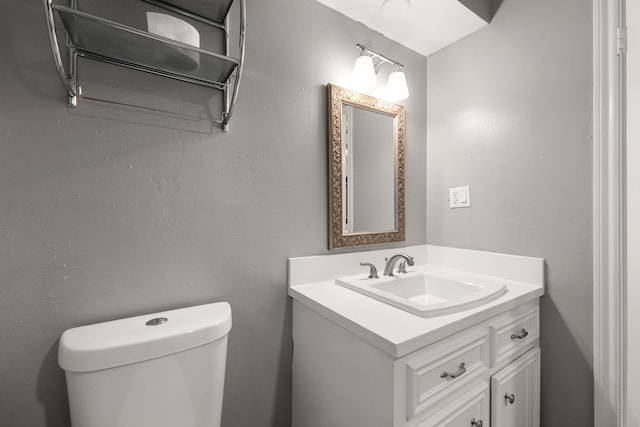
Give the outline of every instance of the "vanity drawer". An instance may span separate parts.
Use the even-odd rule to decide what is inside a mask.
[[[486,327],[479,327],[452,336],[415,353],[407,358],[405,362],[406,380],[406,413],[407,419],[411,419],[437,402],[448,397],[452,393],[467,385],[489,369],[490,357],[490,345],[489,332]]]
[[[419,424],[418,427],[469,426],[477,426],[488,425],[490,417],[490,396],[489,387],[486,382],[483,382],[464,392],[464,394],[448,403],[445,407],[440,409]]]
[[[539,310],[537,306],[524,312],[509,312],[495,319],[490,326],[492,346],[492,366],[495,366],[508,359],[517,357],[525,352],[539,336]]]

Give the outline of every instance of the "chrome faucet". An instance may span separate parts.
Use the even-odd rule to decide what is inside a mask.
[[[406,263],[410,266],[414,266],[414,260],[411,256],[404,254],[396,254],[388,259],[383,274],[387,276],[394,276],[393,271],[394,267],[398,260],[404,259]]]

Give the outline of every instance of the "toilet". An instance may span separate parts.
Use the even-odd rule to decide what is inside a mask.
[[[69,329],[62,334],[59,345],[58,361],[66,376],[72,427],[219,427],[221,421],[228,334],[231,328],[231,309],[228,303],[220,302],[111,321]]]

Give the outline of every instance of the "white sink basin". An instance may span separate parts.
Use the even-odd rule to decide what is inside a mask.
[[[411,272],[394,276],[382,276],[377,279],[368,279],[365,275],[349,276],[336,279],[337,284],[417,315],[424,317],[429,317],[453,313],[484,304],[497,298],[506,292],[506,285],[501,283],[479,283],[468,281],[458,281],[426,274],[422,272]]]

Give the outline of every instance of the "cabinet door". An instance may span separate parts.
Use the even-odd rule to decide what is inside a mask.
[[[489,411],[489,388],[487,383],[485,382],[477,385],[436,412],[417,426],[419,427],[488,427]]]
[[[539,427],[540,365],[540,350],[536,348],[531,350],[492,377],[491,382],[492,414],[492,427]]]

